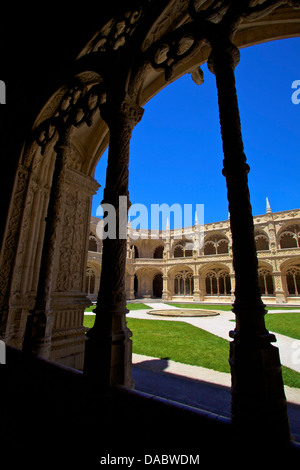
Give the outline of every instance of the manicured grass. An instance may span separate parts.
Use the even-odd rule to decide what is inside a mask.
[[[91,328],[94,326],[95,320],[95,315],[84,315],[84,321],[83,323],[84,327]]]
[[[184,322],[168,321],[144,320],[129,318],[127,321],[128,328],[133,332],[133,353],[142,354],[159,358],[163,358],[167,357],[171,360],[187,364],[196,365],[225,372],[229,372],[228,356],[229,346],[228,341]]]
[[[96,305],[92,305],[90,306],[85,308],[85,312],[93,312],[94,308],[95,310]]]
[[[300,312],[288,312],[284,313],[280,313],[268,314],[265,317],[265,321],[267,329],[273,332],[285,335],[300,340]]]
[[[231,372],[228,361],[229,351],[229,342],[206,331],[183,322],[170,321],[150,320],[127,318],[127,324],[133,334],[132,338],[133,342],[133,352],[139,354],[160,358],[167,358],[174,361],[186,364],[200,366],[222,372]],[[276,325],[281,324],[281,333],[284,324],[290,323],[290,328],[295,322],[295,327],[292,331],[299,329],[300,313],[284,313],[282,314],[271,314],[266,316],[266,320],[267,328],[275,332]],[[284,366],[283,365],[282,370],[284,384],[293,387],[300,388],[300,374]],[[91,328],[95,320],[95,316],[85,315],[84,320],[84,326]],[[291,315],[294,316],[299,315],[294,319],[288,320]],[[285,331],[291,332],[291,328]]]
[[[167,303],[167,305],[168,305],[180,308],[188,308],[197,309],[195,308],[210,310],[214,310],[231,311],[232,307],[231,305],[214,305],[206,304],[208,305],[200,304],[195,304],[175,303]]]
[[[275,307],[271,306],[267,306],[267,310],[269,311],[274,310],[300,310],[300,305],[295,307],[290,307],[282,306],[284,307],[274,306]]]
[[[300,373],[297,372],[285,366],[282,366],[282,371],[283,383],[288,386],[296,388],[300,388]]]
[[[127,307],[128,310],[134,310],[145,309],[149,310],[153,308],[151,307],[150,307],[142,303],[128,303],[126,307]]]
[[[280,313],[268,314],[265,316],[265,320],[266,328],[270,331],[274,333],[278,333],[293,338],[300,340],[300,312],[287,312],[285,313]],[[236,322],[233,318],[232,322]]]
[[[149,310],[153,307],[150,307],[142,303],[128,303],[126,306],[128,310],[134,310],[147,309]],[[96,305],[94,305],[87,307],[85,310],[85,312],[93,312],[94,308],[95,310]]]
[[[232,309],[232,305],[207,304],[196,304],[176,303],[166,303],[169,305],[174,306],[180,308],[192,308],[197,309],[195,308],[218,310],[227,311],[231,311]],[[297,309],[297,307],[287,307],[269,306],[268,305],[267,310],[293,310]],[[298,308],[300,309],[300,305]]]
[[[133,319],[127,319],[128,326],[133,334],[133,352],[154,357],[165,358],[181,363],[200,366],[222,372],[230,373],[230,367],[228,362],[229,352],[229,342],[206,331],[183,322],[146,320]],[[300,374],[286,367],[282,367],[282,371],[284,384],[293,387],[300,388]]]
[[[127,324],[133,335],[133,352],[139,354],[160,358],[168,357],[171,360],[187,364],[196,365],[225,372],[230,372],[228,361],[229,343],[224,339],[218,337],[201,329],[184,322],[147,320],[130,318],[127,318]],[[94,324],[95,316],[86,315],[84,318],[84,326],[91,328]]]

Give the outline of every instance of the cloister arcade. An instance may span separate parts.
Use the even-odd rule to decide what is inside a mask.
[[[244,151],[234,71],[240,59],[239,49],[266,41],[299,36],[299,0],[251,0],[239,1],[183,0],[137,0],[130,2],[104,2],[102,15],[89,14],[88,23],[81,27],[79,19],[75,32],[72,21],[61,22],[57,14],[54,32],[69,41],[64,54],[59,53],[62,43],[49,48],[49,60],[53,62],[54,71],[47,70],[45,81],[38,79],[43,72],[26,70],[28,77],[14,98],[1,145],[8,167],[2,177],[2,243],[0,263],[0,336],[7,345],[19,349],[24,360],[38,358],[82,370],[85,381],[104,396],[111,389],[133,388],[131,333],[126,324],[126,269],[130,279],[129,296],[134,295],[135,283],[141,295],[153,295],[153,285],[163,281],[162,298],[193,295],[193,300],[200,300],[205,293],[222,296],[234,292],[233,311],[236,316],[235,329],[230,332],[230,362],[232,378],[232,427],[236,438],[252,447],[271,442],[285,447],[291,443],[278,349],[272,344],[276,339],[265,327],[264,316],[266,312],[261,296],[263,289],[278,302],[287,302],[286,288],[292,297],[299,294],[299,211],[295,210],[291,224],[291,212],[275,214],[267,211],[260,229],[267,233],[269,250],[260,231],[255,238],[247,175],[250,169]],[[99,186],[93,177],[96,165],[108,145],[109,151],[103,203],[112,205],[120,215],[119,197],[124,196],[129,204],[128,181],[129,146],[133,129],[142,120],[145,104],[172,80],[189,72],[197,86],[202,83],[201,65],[206,62],[215,77],[224,157],[222,170],[226,181],[230,218],[225,227],[215,227],[215,233],[205,240],[203,253],[191,253],[184,245],[164,247],[163,258],[153,256],[161,242],[155,247],[148,246],[145,240],[130,241],[126,237],[106,238],[100,252],[88,252],[88,247],[99,249],[90,225],[91,201]],[[84,309],[91,303],[86,294],[97,284],[96,262],[101,255],[101,277],[97,299],[95,324],[86,337],[83,322]],[[117,217],[117,234],[127,229]],[[256,243],[263,248],[257,257]],[[270,273],[273,277],[273,294],[271,294]],[[282,227],[276,229],[277,214]],[[31,80],[36,88],[26,89]],[[282,280],[282,273],[286,273],[286,286]],[[23,101],[29,95],[30,106]],[[37,59],[45,56],[38,50]]]
[[[132,240],[128,229],[125,290],[127,300],[159,297],[165,300],[229,302],[234,302],[234,274],[232,262],[232,241],[228,220],[205,225],[203,248],[197,251],[191,249],[189,240],[172,239],[173,235],[171,231],[171,241],[163,239],[162,231],[159,240],[144,239],[140,240]],[[254,234],[258,259],[259,288],[265,302],[269,304],[300,303],[299,287],[299,265],[300,247],[296,244],[300,234],[299,211],[291,210],[272,214],[269,203],[265,215],[254,217]],[[92,301],[96,301],[100,283],[102,245],[96,234],[98,219],[92,216],[87,267],[87,294]]]

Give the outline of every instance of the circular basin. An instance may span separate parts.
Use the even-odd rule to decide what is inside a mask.
[[[189,309],[191,308],[181,309],[177,308],[175,309],[170,309],[158,310],[154,309],[146,312],[148,313],[146,314],[153,315],[172,317],[204,317],[215,316],[219,315],[219,312],[213,310],[199,309]]]

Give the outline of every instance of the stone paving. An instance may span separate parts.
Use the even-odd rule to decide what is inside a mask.
[[[235,316],[232,312],[224,311],[220,311],[220,316],[204,317],[166,317],[149,314],[150,309],[173,309],[176,307],[159,302],[144,302],[144,304],[150,307],[149,310],[132,310],[126,316],[130,318],[151,319],[163,321],[183,321],[230,341],[229,331],[234,329],[234,323],[230,320],[234,320]],[[165,366],[164,371],[172,374],[197,380],[201,379],[209,383],[227,386],[230,386],[231,379],[229,374],[222,373],[196,366],[187,365],[168,360],[168,364]],[[275,333],[277,341],[275,344],[279,349],[282,366],[283,365],[295,370],[300,373],[300,353],[296,357],[297,352],[296,348],[300,348],[300,342],[292,338]],[[154,359],[149,362],[149,368],[151,363],[151,370],[155,372],[155,367],[160,367],[157,359],[133,354],[133,364],[138,364],[142,363],[146,364],[147,360]],[[285,391],[287,399],[290,403],[300,404],[300,389],[285,387]],[[280,310],[273,310],[274,314],[281,312]],[[269,313],[273,313],[270,308]],[[295,311],[300,311],[300,309],[295,309]]]

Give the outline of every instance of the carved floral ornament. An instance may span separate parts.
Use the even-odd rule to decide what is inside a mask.
[[[88,85],[76,78],[62,96],[53,115],[42,122],[34,129],[34,139],[42,149],[42,153],[44,153],[46,146],[53,140],[57,133],[64,132],[73,126],[78,127],[84,124],[91,126],[94,114],[99,108],[101,104],[105,102],[106,96],[102,82]]]
[[[92,39],[82,51],[79,55],[78,58],[94,52],[99,52],[106,53],[112,51],[117,51],[120,47],[124,46],[135,30],[138,24],[138,22],[142,14],[142,8],[131,11],[126,11],[124,15],[120,17],[110,19]]]
[[[97,83],[86,82],[75,76],[63,94],[56,95],[56,105],[49,116],[35,128],[34,139],[44,152],[45,148],[64,127],[78,127],[85,123],[91,127],[94,114],[106,100],[106,93],[113,94],[112,85],[126,88],[120,92],[127,93],[134,104],[137,99],[137,91],[141,85],[149,66],[156,70],[163,71],[167,81],[171,80],[178,66],[195,54],[204,46],[210,46],[213,51],[209,60],[211,72],[214,68],[213,62],[217,59],[216,49],[226,50],[236,66],[239,54],[238,50],[231,42],[241,22],[256,20],[269,14],[284,4],[300,9],[300,0],[214,0],[175,0],[160,3],[149,0],[140,1],[140,6],[110,19],[89,42],[77,57],[77,64],[87,58],[85,75],[89,73],[86,69],[94,70],[93,74],[102,74]],[[121,62],[129,66],[124,75],[129,82],[125,84],[115,76]],[[191,73],[195,82],[201,84],[204,80],[199,66]],[[91,55],[94,59],[89,63]]]

